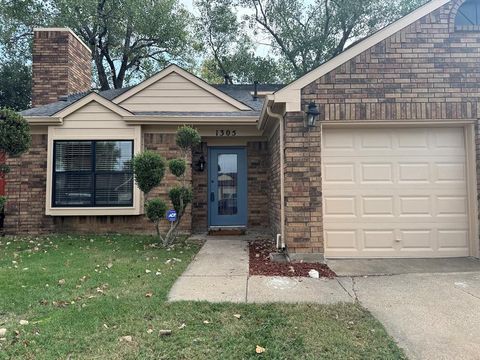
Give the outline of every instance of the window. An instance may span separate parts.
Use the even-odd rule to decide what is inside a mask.
[[[133,206],[133,171],[132,167],[133,149],[133,141],[54,141],[53,198],[53,207],[126,207]]]
[[[478,29],[480,25],[480,0],[468,0],[461,5],[458,11],[456,16],[455,23],[456,28],[461,30],[466,29]]]

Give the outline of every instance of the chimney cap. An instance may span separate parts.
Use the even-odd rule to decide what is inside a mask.
[[[76,40],[80,42],[90,53],[92,52],[90,48],[72,29],[65,27],[64,28],[58,27],[52,27],[50,28],[34,28],[33,31],[34,33],[39,32],[65,32],[69,33],[76,38]]]

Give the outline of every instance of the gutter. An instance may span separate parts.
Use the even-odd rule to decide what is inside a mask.
[[[284,145],[284,118],[283,116],[272,111],[272,105],[268,105],[266,108],[266,112],[268,116],[277,119],[279,123],[280,150],[280,187],[281,209],[280,207],[281,215],[280,214],[281,227],[280,234],[277,234],[277,247],[283,250],[286,248],[285,237],[285,190],[284,167],[285,162]]]

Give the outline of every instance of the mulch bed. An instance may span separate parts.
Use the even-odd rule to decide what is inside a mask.
[[[257,240],[249,244],[249,271],[250,275],[274,276],[297,277],[309,277],[308,272],[313,269],[319,271],[320,277],[327,278],[333,278],[337,275],[333,271],[329,269],[327,265],[315,263],[307,263],[299,262],[285,263],[273,262],[270,258],[270,254],[277,251],[274,242],[270,240]]]

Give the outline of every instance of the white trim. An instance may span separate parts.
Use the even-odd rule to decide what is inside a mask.
[[[30,125],[60,125],[64,124],[62,119],[57,117],[39,116],[24,116],[24,117]]]
[[[65,27],[66,28],[56,27],[53,27],[49,28],[34,28],[33,31],[36,32],[67,32],[69,33],[77,39],[90,53],[92,52],[90,48],[86,45],[84,41],[80,39],[80,38],[72,29]]]
[[[85,106],[92,102],[96,102],[122,117],[128,116],[132,116],[133,114],[127,110],[105,98],[96,93],[93,92],[75,102],[51,116],[54,117],[60,118],[62,119]]]
[[[134,185],[133,198],[133,206],[129,207],[104,207],[80,208],[76,207],[68,208],[57,208],[52,206],[53,174],[53,144],[55,140],[134,140],[134,156],[142,151],[142,130],[140,126],[128,128],[128,133],[122,133],[116,132],[109,129],[85,129],[63,129],[56,127],[48,127],[47,170],[46,191],[45,214],[49,216],[108,216],[131,215],[141,215],[143,212],[143,197],[136,184]]]
[[[355,57],[415,22],[451,1],[452,0],[433,0],[420,7],[409,14],[365,39],[354,46],[315,69],[306,74],[275,93],[275,102],[282,102],[286,103],[286,111],[289,112],[301,111],[301,89],[330,72]]]
[[[258,116],[239,116],[235,117],[221,116],[197,116],[193,115],[183,116],[161,115],[140,115],[136,116],[127,116],[123,118],[127,124],[144,125],[181,125],[185,124],[204,125],[256,125],[258,121]]]
[[[119,104],[151,85],[172,73],[175,73],[205,90],[222,100],[242,111],[252,110],[251,108],[242,103],[210,85],[204,81],[176,65],[172,64],[157,74],[142,82],[113,100],[114,104]]]

